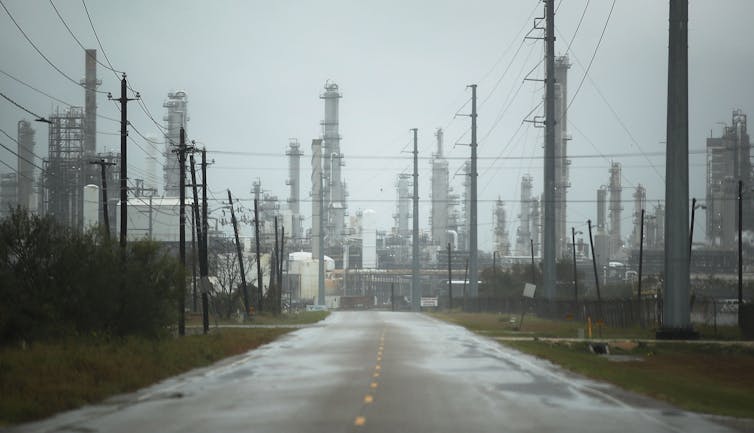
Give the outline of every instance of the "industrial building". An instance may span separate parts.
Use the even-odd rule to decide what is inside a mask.
[[[748,194],[752,188],[751,144],[747,130],[747,115],[739,109],[733,111],[731,125],[724,125],[721,137],[709,137],[706,142],[706,160],[707,178],[706,201],[706,237],[709,245],[726,249],[735,247],[738,227],[738,182],[742,181],[744,194]],[[754,229],[754,221],[752,221],[752,200],[743,200],[742,219],[743,231],[750,231]]]
[[[165,122],[165,140],[163,157],[165,161],[164,168],[164,195],[168,197],[179,197],[180,170],[178,158],[174,151],[180,143],[180,132],[181,128],[187,129],[187,123],[189,119],[187,109],[187,95],[185,91],[169,92],[167,98],[162,106],[167,109],[167,114],[162,118]]]
[[[443,151],[443,130],[439,127],[435,134],[437,147],[436,152],[432,154],[431,167],[432,171],[431,178],[431,214],[430,221],[432,242],[436,245],[443,247],[450,241],[448,232],[449,214],[450,207],[449,198],[450,191],[448,161],[444,158]]]
[[[567,157],[567,148],[570,137],[567,133],[567,108],[568,104],[567,87],[568,70],[571,65],[567,56],[555,57],[554,70],[555,81],[554,88],[554,102],[556,123],[554,128],[555,140],[554,156],[555,160],[555,183],[554,187],[555,219],[555,237],[556,259],[569,254],[570,235],[567,229],[567,192],[570,187],[569,168],[571,162]]]
[[[324,201],[323,214],[326,232],[325,241],[328,250],[332,248],[339,249],[342,245],[346,234],[345,229],[345,219],[347,207],[346,200],[346,185],[341,175],[341,167],[345,164],[340,147],[341,137],[339,133],[339,101],[342,96],[336,83],[328,81],[324,86],[325,91],[319,97],[325,101],[324,112],[324,119],[321,123],[323,146],[321,160],[323,181],[322,192]]]
[[[503,256],[511,255],[510,244],[507,226],[507,220],[506,213],[503,202],[499,197],[495,202],[495,207],[493,211],[493,221],[494,227],[493,232],[494,238],[494,251]]]

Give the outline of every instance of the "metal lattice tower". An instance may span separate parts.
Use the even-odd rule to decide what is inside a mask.
[[[80,231],[83,226],[83,189],[89,164],[85,161],[84,144],[84,111],[82,107],[69,107],[61,112],[59,109],[50,116],[48,150],[48,157],[45,161],[44,184],[46,192],[46,213],[52,215],[59,223]]]

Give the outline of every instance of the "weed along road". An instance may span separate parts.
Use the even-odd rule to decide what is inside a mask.
[[[678,410],[665,404],[618,390],[611,386],[576,377],[546,363],[454,326],[420,314],[380,312],[336,312],[319,324],[294,331],[276,341],[244,355],[166,381],[133,394],[116,397],[103,404],[65,413],[43,421],[19,426],[9,431],[20,432],[267,432],[589,432],[720,432],[733,431],[703,416]]]

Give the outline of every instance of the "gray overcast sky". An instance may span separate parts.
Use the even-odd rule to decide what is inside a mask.
[[[396,173],[410,169],[409,128],[419,127],[420,153],[427,157],[434,150],[434,128],[445,127],[447,152],[452,157],[468,156],[468,146],[451,147],[454,141],[468,142],[469,118],[452,116],[470,97],[466,84],[479,83],[479,160],[480,248],[491,249],[492,199],[505,199],[512,243],[516,237],[520,176],[532,173],[536,192],[542,189],[542,130],[520,122],[542,99],[542,83],[533,81],[521,85],[523,76],[540,62],[544,53],[541,41],[527,41],[514,56],[535,15],[542,15],[542,4],[535,0],[403,1],[391,0],[369,1],[88,1],[87,6],[106,52],[115,67],[128,73],[129,80],[159,122],[165,110],[161,106],[169,90],[182,89],[189,93],[189,137],[206,144],[208,150],[279,153],[279,157],[211,154],[216,163],[208,177],[215,196],[223,198],[228,187],[239,197],[248,199],[252,181],[259,177],[265,190],[287,199],[285,150],[290,136],[302,142],[302,192],[310,190],[310,141],[319,135],[324,105],[318,97],[327,78],[338,83],[342,92],[340,123],[350,212],[373,207],[378,213],[378,227],[386,229],[393,224]],[[617,0],[591,70],[569,112],[570,155],[607,155],[603,158],[573,158],[568,221],[579,229],[596,214],[595,189],[607,182],[610,154],[664,152],[667,65],[667,0]],[[694,0],[690,2],[690,149],[703,149],[709,133],[720,134],[720,122],[730,122],[731,109],[740,108],[750,115],[754,104],[754,58],[752,54],[754,3],[750,0]],[[2,0],[28,35],[59,69],[78,80],[83,76],[84,56],[46,0]],[[3,70],[74,105],[83,105],[83,90],[58,74],[28,45],[5,12],[0,10],[0,56]],[[569,99],[573,96],[597,44],[613,1],[591,0],[570,49]],[[664,199],[664,157],[657,156],[615,158],[623,164],[623,200],[630,200],[633,185],[645,184],[649,201]],[[561,0],[556,15],[557,54],[565,54],[587,0]],[[80,0],[54,0],[62,15],[86,47],[98,47]],[[0,90],[43,116],[57,104],[0,74]],[[704,154],[691,156],[691,195],[704,198]],[[16,123],[25,114],[0,100],[0,128],[15,136]],[[128,117],[141,132],[157,134],[159,129],[132,103]],[[144,170],[144,152],[131,145],[128,156],[135,177]],[[420,198],[429,199],[429,160],[420,161]],[[117,92],[120,87],[113,74],[100,67],[101,90]],[[37,123],[37,155],[46,156],[47,127]],[[117,108],[102,94],[98,96],[99,113],[117,118]],[[98,149],[118,150],[118,136],[98,135]],[[623,236],[631,232],[631,202],[624,203]],[[118,130],[119,124],[98,118],[98,130],[109,134]],[[429,203],[422,202],[419,225],[428,229]],[[2,150],[1,159],[15,166],[15,157]],[[703,219],[697,226],[696,239],[703,237]],[[463,161],[452,159],[451,175]],[[531,75],[537,79],[543,76],[541,65]],[[533,159],[494,160],[497,156]],[[460,192],[461,175],[452,181]],[[310,205],[302,204],[309,222]]]

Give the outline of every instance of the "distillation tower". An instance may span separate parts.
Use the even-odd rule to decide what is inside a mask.
[[[189,119],[187,112],[187,95],[185,91],[169,92],[168,96],[162,107],[167,108],[167,114],[162,118],[165,122],[165,149],[163,155],[165,159],[164,172],[164,180],[165,184],[164,189],[165,196],[172,197],[179,197],[180,171],[178,157],[173,151],[179,145],[180,139],[180,128],[186,129],[187,123]]]
[[[443,130],[439,127],[435,134],[437,142],[437,148],[431,163],[432,170],[431,189],[431,234],[434,245],[444,246],[448,241],[449,201],[449,175],[448,162],[443,155]]]
[[[323,197],[325,204],[323,209],[327,235],[326,246],[331,247],[338,247],[343,244],[345,233],[346,195],[346,187],[341,174],[341,168],[344,164],[340,146],[341,137],[339,133],[339,101],[342,96],[337,85],[333,82],[327,81],[324,86],[325,92],[319,96],[325,103],[322,127],[323,150],[322,154],[323,172]]]
[[[532,188],[533,178],[529,175],[524,175],[521,180],[520,189],[520,204],[519,225],[517,232],[516,245],[516,254],[522,256],[526,256],[531,253],[530,246],[530,241],[532,238],[530,218],[532,211]]]
[[[289,175],[286,183],[290,188],[289,192],[288,205],[291,220],[290,224],[291,230],[290,237],[295,245],[301,244],[303,235],[302,224],[303,219],[300,212],[300,160],[303,153],[300,148],[299,140],[295,139],[290,139],[289,143],[289,147],[286,153],[289,163]]]
[[[621,250],[623,245],[621,237],[621,228],[622,206],[621,197],[622,193],[621,178],[621,167],[620,163],[612,162],[610,170],[610,181],[609,185],[610,197],[609,217],[610,221],[609,232],[609,254],[610,258],[616,257]]]
[[[499,197],[495,203],[495,207],[493,211],[494,231],[494,247],[498,254],[505,256],[510,254],[510,245],[507,227],[507,217],[503,202]]]

